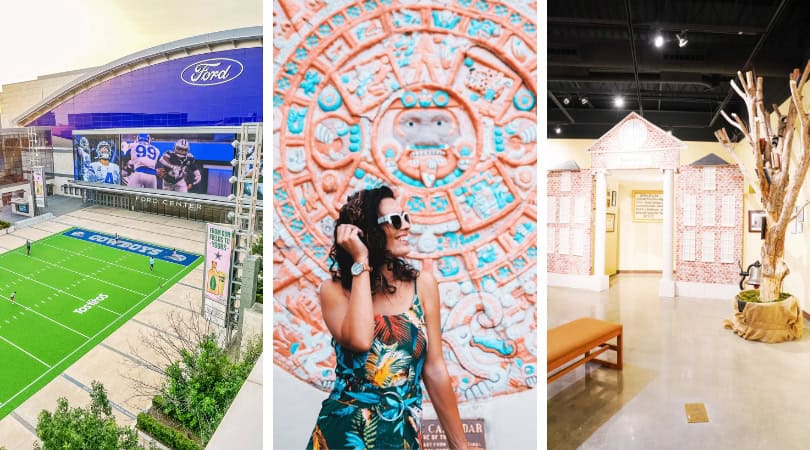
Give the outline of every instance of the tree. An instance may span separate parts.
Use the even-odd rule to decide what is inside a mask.
[[[179,315],[171,312],[168,317],[169,326],[167,332],[155,332],[150,336],[141,336],[141,342],[149,351],[150,357],[145,357],[139,350],[133,349],[137,367],[146,368],[160,375],[160,379],[142,376],[135,372],[124,375],[132,384],[138,396],[153,398],[153,403],[166,415],[176,420],[193,432],[206,444],[213,434],[261,353],[261,336],[251,343],[235,363],[218,344],[220,340],[211,325],[200,316]]]
[[[105,389],[101,383],[93,380],[91,392],[91,402],[89,408],[70,408],[67,399],[63,397],[58,399],[56,410],[52,413],[46,410],[41,411],[36,431],[38,436],[42,441],[42,445],[35,443],[35,449],[42,450],[71,448],[75,449],[124,450],[144,450],[139,444],[136,431],[130,428],[117,426]]]
[[[722,111],[723,118],[740,131],[753,153],[755,163],[754,172],[758,181],[754,186],[766,213],[763,224],[765,239],[761,249],[762,281],[760,288],[760,302],[771,302],[779,300],[784,279],[790,271],[784,260],[785,237],[789,223],[795,218],[794,208],[810,164],[810,143],[808,133],[810,126],[810,116],[804,105],[803,91],[810,73],[810,60],[802,74],[797,68],[791,73],[789,83],[791,95],[787,115],[782,115],[775,104],[769,114],[763,102],[763,79],[750,72],[738,72],[739,86],[732,79],[731,84],[736,93],[745,101],[748,114],[748,123],[735,114],[729,115]],[[746,170],[739,157],[734,151],[730,138],[723,128],[714,133],[718,140],[736,160],[742,170]]]

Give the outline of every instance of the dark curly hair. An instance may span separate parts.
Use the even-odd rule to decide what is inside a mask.
[[[420,272],[403,259],[393,256],[386,248],[387,241],[385,233],[381,225],[377,223],[380,202],[385,198],[395,198],[393,190],[385,185],[377,188],[358,191],[347,198],[347,203],[341,207],[333,234],[333,245],[330,251],[329,257],[331,261],[330,270],[333,281],[340,281],[343,288],[351,291],[352,279],[350,269],[354,261],[352,257],[344,248],[337,244],[337,227],[342,224],[353,224],[362,230],[362,239],[368,248],[371,271],[371,293],[375,294],[384,290],[390,294],[396,293],[396,287],[389,284],[388,280],[383,276],[382,268],[386,267],[393,272],[395,280],[414,281]]]

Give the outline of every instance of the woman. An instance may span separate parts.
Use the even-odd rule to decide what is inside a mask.
[[[438,287],[435,278],[429,272],[421,273],[403,259],[410,251],[409,242],[410,218],[399,206],[391,189],[386,186],[354,193],[341,209],[334,233],[335,243],[330,251],[332,279],[324,282],[320,290],[320,301],[324,320],[332,336],[337,358],[336,381],[329,398],[324,401],[307,449],[359,448],[420,449],[421,384],[423,380],[451,447],[464,450],[468,447],[462,428],[456,400],[442,354]]]

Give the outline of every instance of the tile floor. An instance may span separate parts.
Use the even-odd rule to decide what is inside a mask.
[[[810,449],[810,436],[806,428],[810,422],[810,323],[806,322],[802,340],[776,344],[747,341],[723,328],[722,322],[733,314],[731,299],[658,298],[659,275],[622,275],[612,278],[610,290],[598,293],[564,288],[548,288],[549,327],[580,317],[589,316],[622,323],[624,328],[624,370],[620,372],[595,365],[579,368],[548,386],[548,449],[554,449],[803,449]],[[710,422],[687,424],[684,404],[705,403]]]

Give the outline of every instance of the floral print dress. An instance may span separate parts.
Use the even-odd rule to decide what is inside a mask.
[[[408,311],[395,315],[375,315],[375,334],[371,349],[362,353],[356,353],[344,348],[333,340],[337,361],[335,385],[329,397],[324,402],[306,449],[420,449],[421,392],[420,378],[427,348],[424,314],[414,283],[414,298]]]

